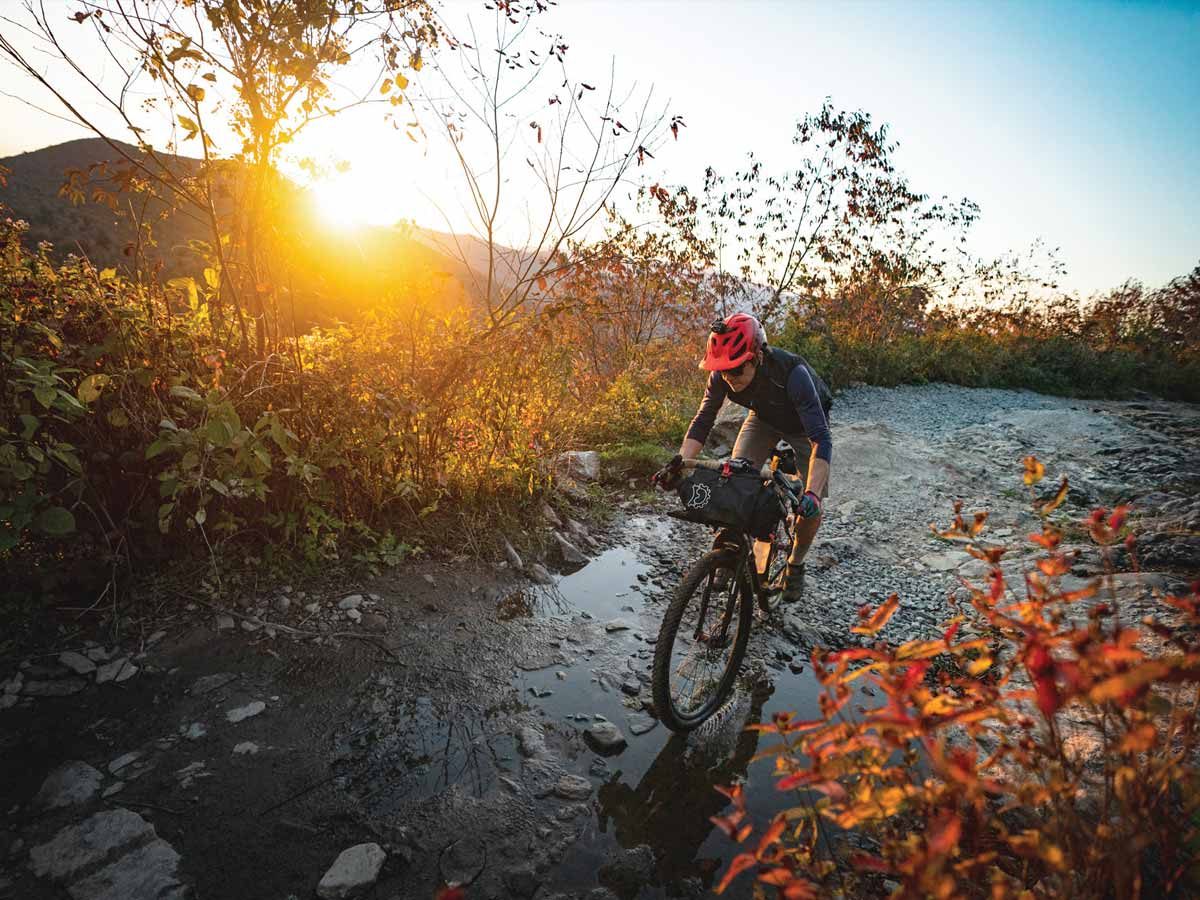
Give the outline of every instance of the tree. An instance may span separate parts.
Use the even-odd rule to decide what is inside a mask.
[[[272,335],[278,341],[278,263],[287,240],[280,240],[272,217],[283,187],[276,168],[281,151],[307,124],[365,102],[404,103],[409,71],[420,70],[424,51],[437,46],[443,36],[428,0],[124,0],[82,0],[71,21],[93,30],[95,52],[87,56],[68,52],[45,6],[25,3],[25,22],[0,16],[0,51],[60,102],[69,115],[109,143],[118,163],[71,175],[66,189],[81,200],[90,180],[105,177],[116,190],[138,191],[203,222],[210,237],[205,249],[211,257],[204,286],[218,339],[229,340],[234,326],[242,354],[265,358]],[[73,86],[34,63],[33,51],[47,53],[78,79]],[[101,80],[102,64],[115,63],[122,76],[117,84]],[[181,161],[177,154],[194,146],[202,159],[197,163]],[[117,206],[109,190],[93,196]],[[30,34],[36,39],[32,51],[19,43]],[[371,65],[350,66],[358,59],[373,60]],[[104,117],[90,111],[97,102]]]

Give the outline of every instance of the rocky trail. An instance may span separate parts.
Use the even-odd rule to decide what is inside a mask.
[[[629,490],[603,522],[581,525],[583,507],[559,497],[548,517],[547,559],[423,560],[370,580],[336,587],[265,587],[249,606],[214,610],[198,602],[134,642],[77,641],[0,667],[0,898],[279,900],[315,897],[430,898],[442,882],[469,882],[469,898],[698,897],[710,889],[734,847],[707,819],[726,808],[713,786],[746,780],[751,816],[761,824],[789,802],[772,788],[769,761],[752,763],[760,738],[742,726],[778,710],[816,711],[816,685],[807,665],[812,647],[845,645],[860,606],[898,592],[902,606],[881,636],[894,642],[935,634],[959,579],[982,575],[981,563],[930,534],[929,522],[949,525],[954,500],[990,512],[988,536],[1024,548],[1033,523],[1019,459],[1033,452],[1047,465],[1047,485],[1070,477],[1067,511],[1079,519],[1094,506],[1133,502],[1141,572],[1124,555],[1116,560],[1123,614],[1138,619],[1156,604],[1152,591],[1178,588],[1200,573],[1200,407],[1156,401],[1098,402],[933,385],[893,389],[857,388],[840,395],[831,416],[835,443],[830,503],[811,556],[806,599],[771,622],[756,621],[744,677],[724,711],[689,738],[674,737],[654,719],[648,684],[653,645],[666,601],[685,566],[708,545],[707,531],[665,517],[674,501]],[[1082,530],[1067,537],[1081,551],[1069,578],[1083,581],[1103,568]],[[1033,550],[1005,557],[1014,574],[1028,564]],[[748,879],[729,892],[749,897]]]

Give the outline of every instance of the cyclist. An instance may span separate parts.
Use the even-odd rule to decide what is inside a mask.
[[[785,440],[795,449],[798,462],[808,456],[806,486],[784,576],[782,599],[789,603],[802,597],[804,586],[804,560],[821,522],[822,502],[828,494],[832,442],[827,415],[833,399],[828,388],[801,356],[767,345],[764,328],[755,317],[740,312],[712,324],[701,368],[711,372],[704,397],[677,454],[656,479],[662,489],[671,489],[681,481],[680,461],[698,457],[726,398],[751,410],[740,428],[731,456],[750,460],[756,468],[762,466],[779,440]]]

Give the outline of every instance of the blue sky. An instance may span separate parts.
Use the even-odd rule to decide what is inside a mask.
[[[706,164],[729,170],[752,149],[769,163],[785,165],[794,121],[830,96],[836,105],[867,110],[901,142],[897,160],[916,188],[932,194],[971,198],[983,207],[972,249],[992,256],[1040,238],[1060,250],[1069,271],[1064,286],[1087,293],[1135,277],[1155,286],[1200,263],[1200,3],[913,3],[705,2],[701,0],[563,0],[542,26],[563,32],[576,76],[603,75],[614,57],[619,80],[649,84],[689,123],[679,142],[663,149],[655,179],[696,185]],[[409,216],[437,227],[396,171],[418,171],[430,155],[399,137],[360,123],[351,142],[349,120],[310,137],[313,151],[348,157],[372,188],[362,194],[377,221]],[[78,136],[82,133],[0,95],[0,156]],[[0,67],[0,90],[50,104],[7,67]],[[452,15],[482,5],[453,3]],[[384,171],[392,188],[379,188]]]

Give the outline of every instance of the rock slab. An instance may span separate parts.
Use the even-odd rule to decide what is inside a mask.
[[[592,786],[589,780],[580,776],[567,774],[562,776],[555,785],[553,791],[554,795],[562,799],[579,801],[586,800],[591,796]]]
[[[129,853],[113,863],[70,886],[68,892],[74,900],[184,900],[188,892],[177,876],[180,857],[168,843],[159,839]]]
[[[226,712],[226,720],[232,723],[237,723],[260,714],[266,709],[266,703],[260,700],[256,700],[244,706],[231,709]]]
[[[51,810],[86,803],[95,796],[103,779],[102,773],[82,761],[69,761],[55,769],[47,776],[33,802],[34,808],[38,810]]]
[[[122,808],[98,813],[81,823],[64,829],[48,842],[30,850],[30,869],[39,877],[47,877],[56,881],[65,881],[86,869],[105,861],[127,847],[156,837],[154,827],[140,816],[126,809]]]
[[[386,854],[378,843],[364,843],[345,849],[337,858],[318,884],[317,895],[324,900],[342,900],[375,883],[386,858]]]

